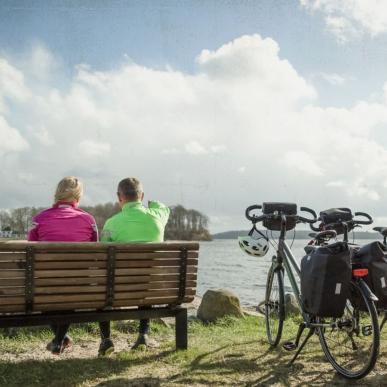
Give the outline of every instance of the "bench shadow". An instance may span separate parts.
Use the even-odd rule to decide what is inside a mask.
[[[51,360],[28,360],[16,362],[6,361],[0,361],[0,386],[57,386],[73,386],[81,384],[90,379],[105,379],[112,375],[119,374],[127,369],[144,364],[158,361],[176,351],[171,349],[162,352],[154,353],[134,359],[110,358],[82,358]],[[139,378],[127,379],[123,378],[99,383],[99,386],[151,386],[151,387],[160,385],[160,380],[157,378],[145,378]]]

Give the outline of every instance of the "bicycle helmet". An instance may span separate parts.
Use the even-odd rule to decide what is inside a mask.
[[[262,257],[267,253],[269,249],[268,238],[258,230],[254,226],[252,230],[249,232],[248,236],[242,236],[238,237],[238,243],[241,249],[247,254],[253,256]],[[259,234],[257,238],[253,237],[254,230]]]

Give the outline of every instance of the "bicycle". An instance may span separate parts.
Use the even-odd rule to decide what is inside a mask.
[[[337,230],[343,234],[343,241],[348,242],[349,236],[349,232],[353,230],[357,226],[351,223],[352,218],[352,214],[350,209],[346,208],[340,208],[334,210],[340,211],[340,215],[342,219],[347,219],[349,221],[342,221],[325,224],[326,223],[321,223],[319,228],[312,228],[315,232],[322,228],[326,230]],[[387,310],[384,308],[379,308],[377,302],[376,305],[377,314],[382,315],[379,329],[381,332],[384,326],[387,321]],[[379,232],[383,237],[383,245],[387,246],[387,227],[374,227],[373,230]],[[364,216],[368,219],[368,223],[362,223],[365,224],[372,224],[372,218],[368,214],[359,212],[354,215],[360,215]],[[329,211],[329,210],[321,212],[323,213]]]
[[[387,245],[387,227],[374,227],[373,230],[380,233],[383,237],[383,243],[386,247]],[[383,309],[381,309],[380,308],[379,313],[383,314],[384,312],[384,315],[380,324],[380,330],[381,332],[384,326],[387,321],[387,310]]]
[[[305,311],[296,277],[301,275],[300,267],[286,242],[286,232],[295,228],[297,223],[306,223],[312,226],[319,219],[314,211],[306,207],[301,207],[300,211],[310,213],[314,219],[309,219],[297,214],[297,205],[290,203],[263,203],[263,205],[254,205],[247,208],[245,214],[247,219],[255,225],[260,221],[269,230],[280,231],[276,253],[272,259],[272,263],[267,276],[265,300],[265,324],[269,344],[274,348],[280,343],[285,317],[284,292],[284,273],[288,276],[293,292],[300,309],[302,319],[296,337],[294,341],[288,341],[283,344],[284,349],[290,351],[297,350],[289,364],[293,364],[311,337],[317,333],[319,337],[321,346],[327,359],[338,373],[349,379],[358,379],[367,375],[374,367],[379,351],[380,336],[376,310],[373,301],[375,297],[363,280],[364,271],[353,270],[350,286],[352,296],[360,297],[366,306],[366,312],[360,310],[357,305],[351,303],[352,297],[346,301],[346,305],[343,315],[339,318],[322,318],[318,316],[312,315]],[[262,209],[263,214],[259,216],[250,214],[253,211]],[[305,329],[309,329],[308,334],[300,344],[301,337]],[[360,220],[352,221],[357,224],[369,224]],[[324,234],[319,233],[316,237],[318,241]],[[327,237],[327,232],[323,232]]]

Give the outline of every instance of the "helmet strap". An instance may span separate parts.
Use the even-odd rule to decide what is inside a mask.
[[[256,224],[253,224],[253,226],[251,230],[249,231],[248,235],[251,236],[254,234],[254,231],[261,235],[264,239],[266,239],[267,242],[269,240],[267,236],[262,233],[261,231],[256,228]]]

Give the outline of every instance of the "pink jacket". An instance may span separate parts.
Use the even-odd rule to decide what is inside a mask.
[[[91,215],[77,207],[76,203],[62,203],[58,202],[53,207],[43,211],[34,217],[32,227],[28,234],[28,241],[63,242],[81,242],[98,241],[98,231],[95,219]]]

